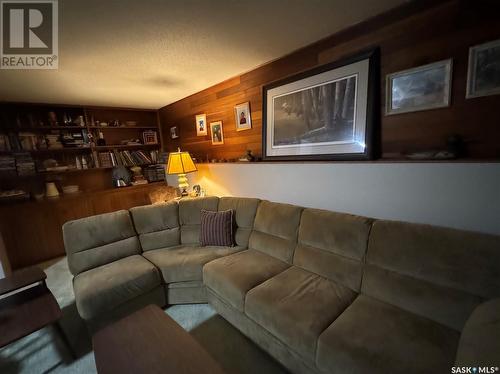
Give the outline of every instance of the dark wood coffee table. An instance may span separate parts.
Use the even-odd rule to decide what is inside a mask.
[[[61,310],[55,298],[46,285],[46,275],[40,268],[32,267],[15,272],[12,276],[0,279],[0,347],[5,346],[48,325],[53,325],[73,357],[74,355],[66,336],[60,327],[58,321],[62,314]]]
[[[162,310],[158,306],[150,305],[98,331],[93,337],[93,343],[96,365],[99,374],[133,373],[148,374],[158,373],[185,374],[223,374],[222,370],[216,362],[201,346],[197,341]]]

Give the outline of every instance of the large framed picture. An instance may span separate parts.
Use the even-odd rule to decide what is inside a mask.
[[[195,116],[196,124],[196,128],[197,136],[206,136],[207,134],[207,127],[206,114],[200,114]]]
[[[469,50],[469,59],[466,97],[471,98],[491,95],[500,94],[500,39],[498,40],[471,47]]]
[[[449,59],[390,74],[386,78],[386,115],[405,113],[446,107],[450,106],[451,88],[452,60]]]
[[[379,58],[379,51],[376,49],[361,53],[345,60],[328,64],[294,76],[263,86],[263,160],[356,160],[371,159],[374,155],[373,134],[377,117],[378,104],[376,105]]]
[[[236,130],[239,131],[251,129],[251,120],[250,103],[246,102],[241,104],[236,105],[234,109],[235,111],[235,116]]]
[[[210,122],[211,139],[212,145],[220,145],[224,144],[223,130],[222,125],[222,121],[218,121],[214,122]]]

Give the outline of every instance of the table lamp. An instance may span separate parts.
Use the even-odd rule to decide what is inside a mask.
[[[171,152],[169,155],[167,167],[167,174],[171,175],[176,174],[178,175],[178,179],[179,187],[181,190],[181,196],[189,196],[186,190],[189,186],[188,181],[186,174],[192,172],[197,171],[197,169],[189,153],[190,152],[181,152],[179,147],[177,152]]]

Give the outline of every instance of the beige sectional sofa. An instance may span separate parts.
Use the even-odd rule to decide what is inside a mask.
[[[74,288],[78,312],[94,328],[149,303],[166,304],[209,302],[222,316],[294,373],[449,373],[453,365],[496,366],[500,365],[500,345],[497,338],[500,331],[500,238],[496,236],[414,224],[386,221],[253,199],[209,197],[136,208],[65,223],[63,231],[70,269],[74,275]],[[236,218],[236,247],[199,247],[200,209],[218,210],[234,209]]]

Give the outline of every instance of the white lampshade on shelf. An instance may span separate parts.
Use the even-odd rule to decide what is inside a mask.
[[[167,167],[167,174],[171,175],[178,174],[178,179],[179,187],[181,190],[181,196],[187,196],[188,180],[186,174],[188,173],[198,171],[189,153],[187,152],[181,152],[180,147],[177,152],[173,152],[169,154],[168,162]]]

